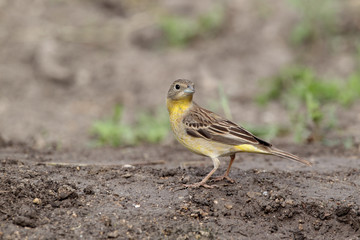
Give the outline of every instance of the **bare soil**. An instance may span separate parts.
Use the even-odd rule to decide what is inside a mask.
[[[360,224],[360,196],[359,191],[360,177],[358,152],[332,148],[301,146],[281,146],[310,159],[314,163],[314,167],[308,167],[276,158],[259,155],[240,154],[231,172],[231,177],[237,181],[233,184],[223,181],[217,182],[215,189],[187,189],[182,186],[186,183],[199,181],[212,169],[211,160],[199,157],[187,152],[180,146],[149,146],[120,149],[102,149],[66,151],[48,151],[40,152],[22,144],[11,144],[1,149],[0,162],[1,179],[0,184],[0,238],[5,239],[104,239],[108,238],[129,239],[322,239],[358,239]],[[223,159],[222,167],[217,172],[218,176],[226,169],[227,159]]]

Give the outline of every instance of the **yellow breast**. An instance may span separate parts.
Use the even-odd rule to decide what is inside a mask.
[[[177,140],[183,145],[191,151],[198,154],[207,156],[212,157],[217,157],[229,153],[232,146],[229,146],[224,144],[201,138],[196,138],[191,136],[186,133],[186,126],[183,122],[184,117],[185,117],[192,105],[191,101],[176,101],[169,99],[167,101],[167,106],[169,113],[170,121],[172,130]]]
[[[174,134],[178,141],[184,144],[184,140],[185,142],[187,138],[187,136],[184,123],[182,121],[184,117],[187,113],[192,104],[191,101],[178,100],[174,101],[176,100],[167,99],[167,107],[169,112],[169,116],[172,130]]]

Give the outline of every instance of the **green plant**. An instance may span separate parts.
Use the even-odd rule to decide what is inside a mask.
[[[350,149],[354,147],[355,143],[353,137],[346,137],[342,139],[326,139],[323,141],[324,145],[331,147],[341,144],[347,149]]]
[[[191,41],[196,38],[201,37],[205,37],[214,34],[221,26],[224,20],[224,7],[220,6],[216,6],[211,10],[197,17],[193,18],[189,18],[177,16],[169,15],[163,15],[159,20],[159,25],[165,36],[167,43],[171,46],[180,47],[184,47]]]
[[[162,109],[158,109],[153,115],[147,112],[140,112],[138,116],[138,120],[136,126],[135,124],[136,130],[136,134],[138,141],[143,142],[156,143],[160,142],[168,135],[170,127],[168,115],[166,111]]]
[[[152,114],[148,112],[140,112],[137,116],[137,121],[133,124],[124,123],[123,117],[124,107],[119,105],[115,105],[114,112],[111,118],[103,120],[99,120],[94,123],[91,129],[91,133],[95,136],[96,142],[96,146],[102,146],[107,145],[116,147],[126,145],[135,145],[143,142],[156,143],[161,141],[167,136],[169,129],[169,123],[167,115],[164,111],[159,110]]]
[[[360,40],[357,44],[357,52],[356,56],[357,64],[357,71],[350,75],[345,87],[346,91],[339,97],[340,102],[344,105],[350,105],[353,101],[355,99],[360,97]]]
[[[319,0],[315,1],[307,0],[289,0],[295,7],[300,13],[300,18],[301,18],[295,26],[291,34],[291,38],[292,42],[297,44],[301,44],[318,40],[326,40],[330,36],[334,35],[338,30],[338,24],[337,20],[338,16],[338,8],[336,0]]]
[[[226,118],[230,120],[232,120],[232,115],[231,110],[229,104],[228,98],[224,91],[223,86],[220,84],[219,83],[218,90],[220,99],[220,103]]]
[[[318,76],[310,68],[294,66],[283,70],[276,76],[267,80],[269,87],[268,91],[260,95],[257,99],[258,103],[264,105],[270,101],[275,100],[279,100],[284,103],[287,109],[295,131],[295,140],[299,142],[306,140],[322,140],[327,130],[335,127],[337,121],[336,120],[335,108],[337,105],[348,106],[356,100],[360,98],[360,73],[355,73],[345,81],[333,80],[326,80]]]

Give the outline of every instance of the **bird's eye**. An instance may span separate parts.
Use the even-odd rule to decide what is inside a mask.
[[[179,90],[180,89],[180,85],[178,84],[176,84],[175,87],[176,90]]]

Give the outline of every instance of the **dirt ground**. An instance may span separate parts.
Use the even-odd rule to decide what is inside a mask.
[[[217,182],[214,189],[185,189],[182,184],[200,181],[212,168],[211,160],[188,152],[170,136],[162,144],[112,148],[89,148],[92,138],[89,132],[92,122],[110,115],[116,103],[125,106],[125,121],[132,122],[136,111],[163,108],[167,90],[171,82],[178,78],[189,78],[196,82],[196,101],[202,105],[208,106],[218,99],[218,83],[222,85],[228,97],[234,120],[241,123],[290,125],[281,103],[272,103],[265,109],[255,104],[253,97],[263,89],[260,79],[270,76],[285,66],[296,62],[299,53],[288,43],[289,31],[299,17],[298,13],[282,0],[272,1],[271,5],[249,0],[223,1],[226,11],[225,24],[219,33],[209,39],[197,39],[182,49],[165,48],[160,50],[154,47],[161,36],[156,26],[156,15],[164,11],[173,14],[200,14],[213,1],[180,1],[154,0],[151,5],[146,1],[80,0],[48,1],[0,0],[0,239],[283,239],[360,239],[360,105],[356,104],[348,109],[340,109],[339,128],[329,135],[340,143],[332,147],[314,143],[301,145],[292,143],[291,137],[274,139],[276,146],[305,158],[314,163],[311,167],[269,156],[239,153],[230,174],[237,183]],[[333,76],[345,76],[355,70],[356,63],[352,56],[353,50],[344,44],[332,56],[327,49],[318,46],[303,51],[311,53],[306,59],[320,72]],[[346,149],[341,142],[344,137],[352,137],[352,148]],[[223,174],[229,159],[222,158],[222,165],[215,175]],[[354,4],[353,11],[360,11]],[[343,18],[351,20],[350,14]]]
[[[358,151],[346,151],[344,157],[344,149],[325,149],[321,146],[303,147],[280,146],[301,154],[315,164],[311,168],[276,158],[258,155],[240,154],[231,172],[231,177],[237,181],[233,184],[223,181],[217,183],[215,189],[187,189],[183,187],[184,183],[199,181],[211,170],[211,160],[198,157],[186,151],[180,146],[149,146],[121,149],[105,149],[74,151],[53,151],[41,152],[20,144],[11,144],[1,149],[0,214],[0,238],[5,239],[102,239],[110,238],[127,239],[358,239],[360,224],[360,196],[359,192],[360,178]],[[218,175],[226,169],[227,159],[223,159]]]

